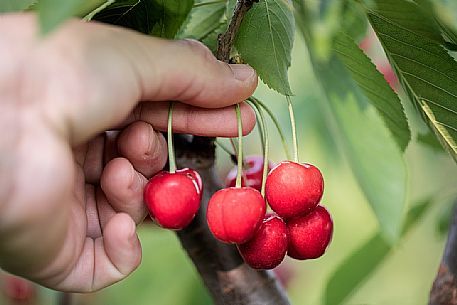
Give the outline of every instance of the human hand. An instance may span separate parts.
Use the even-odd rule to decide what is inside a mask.
[[[147,179],[163,167],[167,159],[166,143],[159,131],[166,129],[168,100],[181,101],[174,106],[173,131],[210,136],[237,136],[237,127],[233,107],[227,107],[250,97],[257,84],[257,76],[250,67],[243,65],[227,65],[216,60],[207,48],[194,41],[168,41],[149,37],[127,30],[101,24],[70,21],[48,37],[38,38],[35,16],[31,15],[0,15],[0,145],[0,267],[56,290],[83,292],[98,290],[124,278],[140,264],[142,250],[134,227],[147,216],[141,196]],[[253,111],[242,103],[243,129],[246,135],[256,122]],[[105,138],[104,130],[119,129],[117,138]]]

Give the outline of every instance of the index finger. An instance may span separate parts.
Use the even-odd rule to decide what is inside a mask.
[[[35,15],[14,15],[1,18],[2,28],[16,28],[15,24],[21,24],[20,29],[16,29],[14,35],[0,32],[0,45],[8,46],[13,40],[23,42],[22,48],[16,47],[15,53],[5,50],[15,61],[26,59],[28,67],[21,78],[31,88],[40,88],[38,92],[33,91],[29,99],[42,100],[40,104],[47,106],[48,117],[61,127],[75,143],[81,142],[123,121],[140,100],[155,101],[177,100],[190,105],[206,108],[218,108],[238,103],[250,96],[257,86],[257,76],[254,70],[246,65],[229,65],[217,60],[207,48],[200,43],[192,40],[172,41],[146,36],[127,29],[96,23],[86,23],[74,20],[68,22],[43,40],[38,39],[38,29]]]

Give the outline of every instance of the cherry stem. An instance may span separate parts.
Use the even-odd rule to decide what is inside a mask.
[[[255,111],[259,114],[260,120],[258,120],[259,124],[259,129],[261,132],[263,147],[263,168],[262,177],[261,194],[265,199],[265,190],[266,180],[268,172],[268,168],[269,162],[268,163],[269,153],[269,139],[267,127],[264,115],[261,107],[254,99],[252,103],[257,111]]]
[[[221,148],[221,149],[232,157],[232,156],[236,157],[236,151],[232,151],[224,144],[218,139],[216,137],[215,143],[217,146]]]
[[[235,143],[233,138],[230,138],[230,143],[233,149],[234,153],[234,154],[238,154],[238,149]]]
[[[239,154],[238,153],[238,151],[240,148],[236,146],[236,145],[233,138],[230,138],[230,142],[232,147],[234,151],[234,154]],[[246,165],[244,160],[242,160],[242,166],[244,170],[245,166]],[[237,159],[236,155],[235,156],[235,157],[237,161],[235,162],[238,162],[238,157]],[[242,152],[243,154],[244,156],[244,152]],[[244,173],[243,171],[243,175],[244,177]]]
[[[290,100],[290,96],[286,96],[286,99],[288,103],[288,105],[290,120],[292,132],[293,146],[293,161],[297,163],[299,162],[298,151],[298,144],[296,130],[295,117],[291,99]]]
[[[240,188],[242,184],[242,180],[243,162],[243,153],[242,132],[242,121],[241,116],[240,105],[236,103],[235,107],[238,129],[238,146],[237,167],[237,174],[235,187]]]
[[[249,99],[249,100],[255,103],[263,108],[269,116],[276,128],[280,137],[286,156],[289,161],[291,157],[285,137],[281,127],[278,121],[271,110],[268,107],[268,106],[258,99],[253,96],[252,95]]]
[[[168,145],[169,165],[169,172],[171,173],[175,173],[176,171],[176,164],[173,146],[173,141],[172,122],[172,118],[173,108],[174,102],[170,102],[169,107],[168,118],[167,135]]]

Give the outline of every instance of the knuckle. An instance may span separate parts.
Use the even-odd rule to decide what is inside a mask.
[[[187,47],[189,48],[191,52],[197,55],[203,59],[201,60],[208,61],[212,61],[216,60],[210,49],[202,43],[200,41],[192,39],[186,39],[179,41],[182,43]]]

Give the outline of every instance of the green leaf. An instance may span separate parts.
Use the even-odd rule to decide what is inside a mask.
[[[193,5],[193,0],[120,0],[110,5],[94,16],[93,19],[107,23],[118,25],[136,30],[146,34],[173,39],[180,29],[183,23],[186,19]]]
[[[201,41],[202,39],[217,28],[224,20],[224,16],[226,8],[226,4],[221,2],[214,3],[202,6],[198,6],[192,9],[190,16],[190,22],[186,26],[181,34],[183,38],[189,38],[191,37]]]
[[[402,0],[374,0],[375,5],[373,9],[379,17],[383,17],[389,20],[395,20],[399,27],[406,29],[420,36],[425,37],[438,43],[444,43],[444,40],[441,34],[439,26],[433,17],[425,11],[421,9],[413,2]]]
[[[258,3],[254,3],[253,7],[248,11],[242,23],[236,38],[235,45],[243,60],[255,68],[261,79],[271,88],[284,95],[292,95],[289,83],[287,72],[291,62],[291,52],[293,44],[295,25],[291,2],[284,0],[262,0]]]
[[[39,14],[40,22],[41,32],[45,34],[51,31],[63,22],[69,18],[75,16],[83,16],[100,6],[106,1],[104,0],[71,0],[59,1],[57,2],[53,0],[39,0],[36,5]]]
[[[390,251],[390,247],[388,243],[384,241],[381,234],[377,233],[355,251],[341,263],[331,277],[326,286],[324,300],[324,305],[337,305],[342,303],[360,284],[370,276],[385,258]]]
[[[315,49],[309,46],[313,46],[313,36],[310,32],[312,16],[312,12],[305,6],[297,3],[296,9],[299,28],[305,39],[315,73],[327,97],[321,104],[326,113],[328,129],[332,131],[335,140],[343,152],[358,183],[377,219],[382,233],[386,240],[394,244],[400,235],[406,201],[406,170],[401,151],[376,110],[362,93],[346,68],[334,52],[328,61],[317,60]]]
[[[2,0],[4,1],[0,1],[0,13],[4,13],[21,11],[26,9],[28,8],[38,0]]]
[[[179,32],[179,38],[193,38],[201,41],[213,51],[217,48],[217,40],[218,34],[224,31],[227,23],[227,19],[225,15],[227,3],[222,2],[215,2],[213,3],[194,7],[190,14],[190,19],[180,34]]]
[[[414,0],[419,6],[424,14],[428,15],[430,18],[434,19],[437,24],[440,28],[442,32],[443,37],[448,43],[442,44],[446,47],[455,51],[457,47],[457,33],[454,26],[448,20],[443,18],[437,11],[438,3],[434,3],[429,0]]]
[[[345,155],[357,181],[375,214],[379,223],[381,232],[389,242],[393,243],[399,238],[403,216],[406,197],[406,171],[401,152],[375,108],[368,102],[366,97],[361,93],[345,68],[334,54],[329,63],[324,63],[313,60],[314,69],[328,98],[323,103],[327,110],[329,128],[333,131],[334,137]]]
[[[371,102],[383,119],[384,122],[402,151],[405,150],[410,140],[411,136],[404,110],[400,100],[389,85],[381,73],[377,70],[375,66],[371,61],[356,44],[351,37],[342,32],[335,38],[334,49],[339,58],[350,72],[354,80]]]
[[[324,305],[336,305],[341,304],[367,279],[372,275],[386,257],[391,252],[392,248],[382,237],[381,233],[377,233],[357,249],[340,264],[327,283],[325,291],[324,300]],[[430,205],[430,201],[426,201],[414,206],[408,213],[403,232],[402,237],[420,220]]]
[[[424,134],[418,134],[417,138],[417,142],[430,148],[437,152],[445,152],[439,141],[437,139],[433,133],[429,132],[428,132]]]
[[[378,36],[391,63],[394,67],[403,86],[419,110],[425,120],[441,142],[448,150],[456,161],[457,159],[457,64],[444,48],[434,39],[430,39],[430,31],[419,32],[414,29],[423,26],[420,19],[414,19],[405,24],[404,17],[386,13],[388,9],[392,11],[407,4],[409,8],[409,14],[421,14],[421,10],[417,5],[401,0],[376,0],[383,5],[383,10],[371,9],[367,11],[369,20]]]

